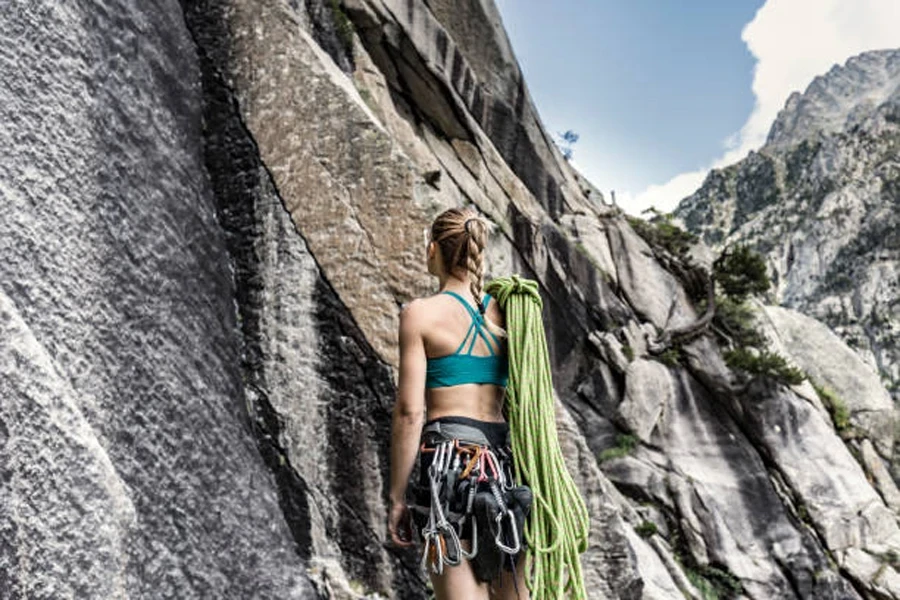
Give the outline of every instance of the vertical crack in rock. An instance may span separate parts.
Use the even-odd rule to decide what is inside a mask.
[[[389,441],[391,433],[391,400],[396,392],[389,367],[380,360],[333,290],[324,279],[319,279],[314,290],[315,322],[318,331],[319,375],[326,383],[320,400],[326,408],[326,434],[328,442],[328,471],[331,475],[330,494],[338,500],[337,520],[331,533],[342,551],[342,562],[350,577],[375,590],[384,585],[385,557],[390,556],[393,563],[391,588],[400,592],[402,598],[424,598],[424,581],[408,553],[386,554],[381,546],[382,535],[372,529],[383,525],[383,516],[373,514],[373,507],[386,505],[389,482]]]
[[[352,50],[352,24],[338,0],[305,0],[305,8],[310,20],[311,29],[313,38],[343,72],[352,73],[355,68],[355,63]],[[296,10],[300,10],[296,3],[292,1],[292,5]]]
[[[281,508],[296,545],[297,553],[305,560],[310,559],[312,546],[308,486],[292,466],[287,453],[280,443],[282,420],[269,401],[262,354],[260,322],[264,291],[256,245],[262,233],[256,210],[262,184],[259,173],[263,172],[257,148],[240,117],[237,103],[217,66],[217,53],[224,51],[220,45],[227,35],[218,9],[184,0],[182,4],[186,24],[196,46],[202,81],[205,161],[217,203],[217,216],[225,233],[228,250],[231,256],[236,295],[235,301],[242,335],[242,368],[250,427],[254,433],[260,453],[276,480]]]
[[[340,548],[340,562],[349,580],[383,593],[398,592],[403,598],[424,599],[424,582],[411,553],[387,553],[382,546],[383,535],[375,529],[384,525],[384,516],[375,509],[386,504],[389,467],[390,401],[395,391],[389,367],[379,359],[322,271],[318,268],[313,295],[317,348],[314,364],[323,385],[317,400],[325,411],[326,429],[322,438],[308,442],[326,447],[328,488],[322,489],[332,506],[318,509],[333,512],[335,519],[326,518],[325,535]],[[249,419],[261,453],[278,484],[281,507],[302,559],[315,559],[310,507],[311,489],[291,463],[289,450],[282,443],[285,422],[269,399],[262,319],[265,306],[265,284],[259,246],[265,233],[258,211],[264,189],[277,190],[274,182],[260,158],[258,148],[242,118],[237,100],[222,71],[229,58],[228,36],[222,11],[200,0],[182,0],[185,19],[196,44],[202,72],[206,163],[218,204],[218,214],[233,262],[237,306],[243,342],[243,369]],[[310,15],[315,20],[327,17],[327,8],[315,3],[320,13]]]
[[[13,598],[13,588],[15,584],[15,579],[10,571],[16,568],[18,561],[14,540],[17,540],[18,528],[14,520],[2,518],[0,522],[0,598]],[[8,456],[9,430],[5,422],[0,414],[0,505],[11,506],[11,500],[9,496],[10,484],[13,474],[8,463]]]

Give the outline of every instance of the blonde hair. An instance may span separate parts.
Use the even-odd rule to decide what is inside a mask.
[[[438,215],[431,227],[431,238],[439,247],[444,270],[449,273],[461,267],[467,271],[471,291],[480,312],[484,315],[484,308],[481,302],[484,284],[484,254],[487,242],[488,224],[471,208],[451,208]],[[502,336],[506,335],[505,330],[485,319],[489,330]]]

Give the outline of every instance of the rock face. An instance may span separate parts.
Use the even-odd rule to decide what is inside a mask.
[[[740,242],[749,244],[767,256],[776,283],[775,302],[823,321],[860,354],[898,399],[900,379],[900,211],[900,50],[863,53],[813,81],[803,94],[792,94],[772,127],[766,145],[737,164],[710,173],[700,190],[682,202],[675,212],[687,226],[716,248]]]
[[[295,0],[185,0],[180,4],[97,3],[88,10],[51,3],[18,3],[0,15],[1,141],[9,150],[0,161],[0,398],[0,596],[7,598],[426,598],[417,556],[384,545],[390,411],[395,392],[399,306],[434,289],[423,267],[422,229],[443,208],[473,203],[495,226],[487,271],[536,278],[542,286],[562,446],[592,515],[590,544],[582,559],[591,599],[746,598],[899,598],[897,492],[884,464],[894,431],[881,428],[886,396],[872,396],[850,408],[860,436],[848,446],[810,385],[787,389],[761,379],[740,390],[709,336],[686,340],[674,361],[659,354],[659,334],[697,319],[688,292],[621,215],[569,168],[543,130],[491,1]],[[822,361],[810,344],[827,343],[835,355],[852,352],[833,336],[805,337],[803,318],[764,309],[786,352],[842,395],[856,385],[877,387],[863,365]]]
[[[241,349],[226,242],[204,162],[200,68],[178,4],[166,1],[150,11],[140,2],[98,2],[89,7],[40,2],[6,5],[0,17],[0,69],[3,73],[0,140],[5,148],[0,178],[3,209],[0,225],[0,539],[0,596],[7,598],[273,597],[304,598],[312,593],[272,476],[265,466],[248,424],[240,369]]]
[[[893,402],[877,376],[859,356],[844,344],[822,323],[795,311],[779,307],[768,306],[763,308],[765,318],[771,325],[775,341],[809,377],[816,385],[832,391],[848,408],[850,422],[878,447],[880,453],[884,456],[891,457],[895,434],[894,409]]]

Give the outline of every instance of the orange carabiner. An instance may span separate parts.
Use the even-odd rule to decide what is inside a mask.
[[[467,464],[460,477],[463,479],[467,478],[476,465],[477,465],[482,454],[482,449],[480,446],[476,446],[472,457]]]

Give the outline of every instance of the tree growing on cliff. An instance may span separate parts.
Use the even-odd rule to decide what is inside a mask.
[[[724,294],[737,302],[741,302],[751,295],[765,294],[771,286],[764,258],[744,244],[725,249],[713,266],[715,279],[721,287]]]
[[[758,329],[753,310],[747,300],[751,296],[765,294],[771,286],[764,258],[746,245],[738,245],[726,248],[714,262],[710,271],[693,264],[690,255],[690,247],[697,242],[697,238],[676,225],[671,215],[648,208],[651,217],[646,220],[633,217],[627,218],[633,229],[648,243],[657,259],[685,285],[686,290],[696,293],[703,287],[707,297],[699,302],[703,314],[692,323],[662,331],[648,346],[650,353],[667,362],[677,362],[678,347],[692,338],[711,330],[723,348],[723,356],[727,365],[748,380],[757,377],[767,377],[788,385],[798,384],[806,378],[805,374],[777,353],[770,350],[768,342]]]
[[[558,140],[556,141],[557,145],[564,157],[567,161],[571,160],[574,152],[572,147],[579,139],[579,134],[572,130],[568,130],[562,133],[557,133]]]

